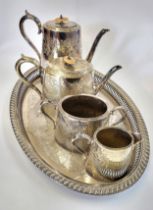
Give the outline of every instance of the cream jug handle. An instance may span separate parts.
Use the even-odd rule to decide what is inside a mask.
[[[75,147],[78,151],[79,152],[82,154],[86,151],[83,151],[83,149],[80,149],[82,148],[77,145],[77,141],[80,139],[85,139],[86,140],[88,145],[91,145],[92,141],[92,138],[87,134],[83,133],[79,133],[72,139],[71,143],[72,141],[73,146],[75,146]]]
[[[26,10],[25,13],[25,15],[20,19],[19,26],[20,31],[23,37],[28,43],[36,53],[39,59],[41,58],[40,54],[37,48],[36,47],[29,38],[26,34],[24,28],[24,24],[25,20],[30,19],[28,20],[32,20],[37,24],[38,28],[38,33],[39,35],[42,31],[42,28],[40,20],[35,16],[31,14]]]
[[[42,100],[42,94],[38,88],[31,82],[29,81],[28,80],[24,74],[22,72],[21,68],[22,64],[26,63],[30,63],[34,65],[37,69],[40,69],[41,68],[39,64],[39,60],[38,62],[36,59],[22,55],[22,57],[16,62],[15,67],[16,71],[21,79],[26,85],[30,87],[37,92],[37,93],[40,97]]]

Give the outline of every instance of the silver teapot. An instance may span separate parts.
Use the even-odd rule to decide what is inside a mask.
[[[28,81],[26,77],[22,72],[21,66],[26,62],[32,63],[38,69],[40,68],[39,63],[36,59],[24,56],[22,56],[17,62],[15,67],[17,72],[22,80],[22,81],[28,85],[38,93],[43,100],[46,99],[49,101],[59,100],[63,97],[67,95],[72,95],[85,93],[88,94],[97,94],[99,90],[103,88],[106,83],[113,73],[114,74],[117,70],[121,69],[121,66],[117,65],[110,69],[104,77],[99,85],[95,85],[94,82],[94,77],[95,71],[92,66],[92,64],[87,61],[80,58],[76,58],[68,56],[56,58],[51,61],[53,62],[49,62],[47,68],[46,66],[43,70],[42,83],[42,92],[32,83]]]

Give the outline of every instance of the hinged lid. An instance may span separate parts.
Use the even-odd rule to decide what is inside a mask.
[[[48,67],[46,68],[45,72],[53,75],[53,74],[64,77],[65,78],[73,78],[77,79],[82,77],[81,76],[87,73],[92,71],[92,65],[85,60],[80,59],[67,56],[63,57],[62,57],[52,60],[52,62],[50,62]]]

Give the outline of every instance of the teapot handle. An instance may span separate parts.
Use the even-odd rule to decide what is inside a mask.
[[[38,33],[39,35],[42,31],[41,23],[39,19],[35,16],[31,14],[26,10],[25,13],[25,15],[20,19],[19,26],[20,31],[23,37],[28,43],[36,53],[39,59],[41,58],[41,56],[37,48],[36,47],[29,38],[26,34],[24,28],[24,24],[25,20],[30,19],[28,20],[33,20],[36,24],[38,27]]]
[[[42,100],[42,93],[40,91],[32,82],[28,81],[28,80],[22,72],[21,68],[22,64],[26,63],[30,63],[34,65],[37,68],[41,68],[38,61],[36,59],[22,55],[22,57],[18,60],[17,61],[15,65],[15,67],[16,71],[21,79],[26,85],[30,87],[37,92],[37,93],[40,97]]]

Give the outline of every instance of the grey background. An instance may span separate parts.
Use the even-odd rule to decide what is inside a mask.
[[[97,209],[118,210],[123,209],[148,210],[152,209],[153,202],[152,198],[153,190],[153,184],[152,180],[153,174],[152,147],[153,127],[153,48],[153,2],[148,0],[130,0],[126,1],[120,0],[113,1],[107,0],[70,0],[53,0],[48,0],[44,1],[40,0],[24,0],[4,1],[0,0],[0,94],[1,98],[0,103],[0,199],[0,209],[10,210],[29,209],[33,210],[66,209]],[[150,135],[151,151],[150,161],[146,171],[139,181],[133,186],[127,190],[121,193],[109,196],[99,197],[86,195],[74,192],[56,183],[37,170],[25,155],[16,140],[10,124],[9,111],[9,102],[12,89],[15,83],[18,78],[15,72],[14,67],[15,61],[19,58],[21,53],[35,57],[35,54],[23,39],[19,33],[18,24],[20,18],[24,13],[25,9],[39,17],[42,22],[52,19],[62,14],[81,24],[82,28],[82,44],[83,58],[85,58],[89,50],[95,36],[102,27],[110,28],[111,32],[103,38],[98,47],[93,60],[93,64],[96,69],[104,73],[111,67],[116,64],[121,64],[124,68],[113,76],[113,80],[123,88],[135,102],[139,108],[146,123]],[[26,24],[26,31],[41,50],[41,35],[37,36],[37,29],[34,23],[28,21]],[[29,68],[28,65],[25,69]]]

